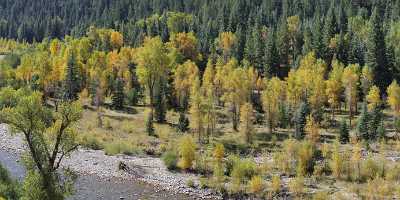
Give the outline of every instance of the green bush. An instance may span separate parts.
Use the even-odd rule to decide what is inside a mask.
[[[20,193],[21,192],[17,189],[20,187],[18,183],[10,178],[10,176],[7,170],[0,165],[0,200],[2,196],[3,197],[7,199],[14,200],[15,200],[19,199]]]
[[[176,152],[174,151],[168,151],[163,154],[162,159],[165,165],[169,170],[173,170],[177,168],[178,156]]]
[[[84,136],[82,141],[81,144],[83,146],[90,149],[96,150],[100,150],[104,148],[102,142],[95,136],[89,135],[91,136]]]
[[[253,176],[257,174],[257,169],[256,165],[253,161],[248,159],[243,159],[245,160],[240,160],[234,164],[233,168],[231,172],[231,176],[233,180],[234,184],[239,184],[243,183],[248,180],[250,180]]]
[[[115,141],[108,144],[106,144],[104,149],[107,156],[108,155],[112,155],[121,154],[121,153],[127,155],[131,155],[138,152],[133,146],[125,142],[119,141]]]

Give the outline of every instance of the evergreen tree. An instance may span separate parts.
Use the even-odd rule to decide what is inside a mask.
[[[188,131],[189,129],[189,121],[188,117],[186,117],[185,113],[181,112],[179,117],[178,126],[178,131],[182,132],[183,133]]]
[[[64,83],[64,99],[70,101],[75,100],[77,99],[80,88],[80,80],[78,68],[77,59],[74,50],[70,49],[68,54],[66,70],[66,75]]]
[[[349,131],[348,126],[346,120],[343,119],[340,125],[339,130],[339,139],[342,144],[345,144],[349,142]]]
[[[122,78],[117,78],[116,82],[115,83],[115,87],[113,91],[112,98],[112,106],[113,108],[118,110],[122,110],[124,106],[124,101],[125,97],[124,90],[124,84]]]
[[[366,57],[366,64],[371,67],[374,73],[375,80],[375,84],[383,91],[390,83],[392,79],[392,75],[387,65],[386,48],[381,12],[379,7],[375,7],[370,20],[370,30],[368,34],[367,48]]]
[[[383,114],[380,107],[375,107],[370,114],[370,117],[368,125],[368,139],[371,140],[375,140],[379,137],[378,130],[382,123]]]
[[[307,120],[307,116],[308,116],[310,112],[310,108],[309,107],[308,102],[302,102],[300,105],[300,106],[296,112],[294,118],[295,127],[294,138],[298,139],[302,139],[304,137],[305,133],[305,128]]]
[[[149,136],[153,136],[155,135],[155,131],[153,121],[153,116],[152,112],[149,112],[148,115],[146,123],[146,132]]]
[[[164,90],[162,86],[158,86],[161,87],[156,91],[154,99],[154,108],[155,118],[158,123],[164,123],[166,119],[166,107]]]
[[[324,58],[327,63],[330,63],[330,61],[332,58],[333,53],[331,49],[329,48],[331,40],[335,35],[337,32],[337,22],[334,7],[335,7],[334,2],[336,1],[331,1],[331,5],[325,18],[324,31],[323,40],[326,48],[324,52]]]
[[[268,37],[266,46],[264,54],[264,62],[265,64],[264,75],[268,77],[269,76],[271,77],[278,76],[279,68],[279,52],[276,45],[276,34],[274,30],[271,30],[269,33],[269,37]]]
[[[382,140],[386,138],[386,132],[383,121],[382,124],[381,122],[377,130],[377,135],[380,140]]]
[[[364,101],[362,110],[357,122],[357,128],[356,126],[357,133],[359,138],[366,140],[370,139],[369,138],[368,130],[369,130],[368,124],[369,120],[369,115],[367,107],[367,105]]]

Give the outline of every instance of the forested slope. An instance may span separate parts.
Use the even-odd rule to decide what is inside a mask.
[[[377,80],[382,87],[387,86],[393,72],[397,79],[400,59],[399,41],[394,39],[399,37],[400,0],[343,1],[311,0],[285,0],[281,1],[271,0],[211,0],[207,1],[199,0],[118,0],[114,1],[106,0],[39,0],[35,1],[19,0],[5,0],[0,3],[0,36],[29,41],[40,41],[44,38],[62,38],[66,35],[81,36],[85,35],[90,26],[113,28],[123,33],[125,43],[139,47],[145,35],[155,36],[160,35],[164,41],[168,40],[171,32],[193,31],[199,42],[198,46],[203,56],[207,56],[217,50],[214,40],[222,32],[234,32],[238,41],[233,53],[239,61],[245,58],[249,61],[261,72],[267,72],[285,77],[290,67],[297,67],[300,57],[310,51],[315,50],[318,57],[323,58],[329,65],[333,57],[346,64],[351,63],[367,64],[378,71],[377,77],[383,77],[388,80]],[[205,58],[200,66],[205,66]],[[368,27],[369,22],[374,25]]]

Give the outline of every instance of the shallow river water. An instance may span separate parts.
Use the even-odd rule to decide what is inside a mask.
[[[67,200],[79,200],[83,199],[88,200],[117,200],[121,199],[132,200],[146,199],[165,200],[185,200],[194,199],[184,195],[176,195],[165,192],[156,191],[154,188],[149,185],[143,184],[133,181],[128,181],[115,178],[116,179],[105,180],[101,179],[96,176],[91,175],[89,176],[81,176],[76,180],[75,187],[76,191],[74,195]],[[19,161],[19,156],[5,151],[0,150],[0,163],[9,170],[10,174],[21,181],[25,174],[25,169]]]

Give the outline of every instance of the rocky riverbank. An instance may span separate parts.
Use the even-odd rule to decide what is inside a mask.
[[[189,174],[175,173],[167,170],[160,158],[147,157],[129,156],[124,155],[110,156],[105,155],[103,151],[83,149],[79,149],[72,154],[72,155],[65,159],[62,165],[63,168],[69,168],[81,176],[95,176],[103,180],[110,181],[116,179],[123,181],[132,181],[139,182],[151,185],[155,190],[157,192],[166,191],[173,194],[184,194],[191,198],[187,199],[222,199],[219,195],[215,194],[212,190],[206,189],[192,188],[186,185],[188,180],[193,180],[196,184],[199,178],[197,175]],[[22,137],[18,135],[12,135],[9,133],[8,126],[4,124],[0,124],[0,150],[12,153],[21,154],[25,149]],[[129,168],[129,173],[125,171],[119,170],[119,163],[125,163]]]

